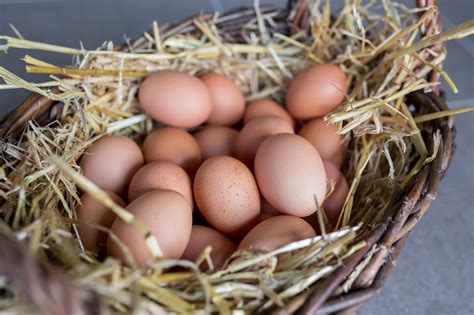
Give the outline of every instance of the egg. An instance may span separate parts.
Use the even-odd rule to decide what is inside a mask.
[[[243,239],[237,249],[253,249],[265,251],[272,251],[292,242],[317,236],[312,227],[304,220],[298,217],[287,215],[278,215],[265,220],[253,228]]]
[[[326,176],[323,163],[316,149],[305,139],[297,135],[287,133],[270,136],[262,143],[257,152],[255,160],[255,176],[261,192],[265,199],[277,210],[285,214],[289,214],[301,217],[307,216],[315,212],[317,208],[315,198],[320,206],[324,200],[326,192]]]
[[[81,159],[80,164],[83,174],[87,178],[103,189],[111,191],[120,195],[126,194],[130,180],[138,169],[143,166],[144,160],[142,152],[137,144],[130,138],[123,136],[105,136],[93,144],[86,150]]]
[[[129,204],[126,209],[134,215],[135,219],[144,225],[157,240],[162,251],[164,259],[179,259],[183,253],[189,241],[192,225],[192,210],[188,201],[180,194],[171,190],[152,190],[140,196]],[[114,222],[111,229],[130,251],[136,262],[140,266],[145,266],[153,261],[153,257],[146,244],[143,235],[137,231],[131,224],[127,224],[118,217]],[[123,261],[125,260],[122,250],[112,238],[109,238],[107,244],[107,251],[109,255]]]
[[[209,124],[230,126],[235,124],[241,120],[245,109],[245,99],[240,89],[233,81],[222,75],[212,72],[208,72],[199,77],[210,91],[212,108],[211,113],[206,122]]]
[[[193,176],[201,162],[201,151],[197,142],[191,134],[182,129],[168,127],[166,128],[160,128],[149,134],[145,140],[142,148],[146,163],[149,163],[153,161],[169,161],[175,163],[181,167],[192,176]]]
[[[225,262],[235,251],[237,247],[235,243],[227,237],[218,231],[208,227],[197,225],[193,225],[190,240],[181,258],[192,261],[195,261],[208,245],[212,247],[211,255],[210,255],[215,268],[221,267]],[[206,263],[204,268],[205,271],[209,268]]]
[[[323,160],[329,160],[340,169],[344,161],[346,152],[346,147],[343,141],[343,137],[337,133],[337,125],[325,121],[321,118],[315,118],[315,119],[308,121],[300,130],[298,134],[310,142],[317,150]]]
[[[274,101],[269,99],[258,99],[248,103],[246,107],[243,119],[243,123],[246,124],[250,121],[259,118],[269,116],[276,116],[286,120],[291,123],[292,127],[296,126],[295,125],[295,121],[288,113],[284,108]]]
[[[199,79],[191,75],[182,72],[162,71],[149,76],[141,83],[138,94],[139,101],[143,111],[153,119],[160,122],[173,127],[188,128],[196,127],[206,121],[209,117],[211,113],[212,105],[211,95],[206,85]]]
[[[286,98],[286,107],[291,116],[297,119],[304,120],[312,118],[324,116],[332,111],[344,101],[348,86],[348,81],[345,73],[340,67],[334,64],[318,64],[310,67],[297,74],[291,83],[287,91]]]
[[[349,187],[347,182],[343,174],[339,170],[333,163],[328,161],[324,161],[325,170],[326,170],[327,177],[334,185],[334,189],[330,195],[326,198],[322,205],[325,211],[325,213],[332,226],[336,224],[342,209],[345,201],[348,194]]]
[[[115,213],[106,206],[88,194],[83,194],[80,200],[80,205],[77,206],[76,211],[77,219],[81,221],[93,223],[109,229],[116,218]],[[87,250],[97,254],[102,254],[105,249],[107,238],[107,234],[95,228],[88,226],[85,224],[77,224],[77,230],[80,236],[82,244]],[[122,207],[125,207],[125,202],[116,194],[110,191],[106,191],[107,193],[116,204]]]
[[[258,219],[258,222],[261,222],[271,217],[279,215],[282,215],[282,213],[277,210],[270,205],[262,196],[261,198],[261,212]]]
[[[181,194],[189,203],[191,207],[193,207],[192,184],[190,177],[180,166],[168,161],[155,161],[145,165],[140,169],[139,169],[132,179],[129,187],[128,196],[129,201],[132,201],[141,195],[151,190],[163,189],[167,189],[175,191]]]
[[[274,116],[268,116],[266,117],[258,118],[251,121],[244,126],[238,136],[235,145],[236,157],[245,164],[253,171],[253,166],[255,155],[262,142],[270,136],[281,133],[294,133],[294,130],[291,124],[286,120],[282,118]]]
[[[220,155],[235,156],[235,143],[238,136],[239,132],[233,128],[221,126],[207,126],[193,135],[199,145],[202,153],[202,159],[205,160],[210,157]]]
[[[196,174],[193,187],[196,204],[204,217],[214,228],[225,234],[233,236],[239,236],[243,235],[252,228],[255,223],[260,212],[260,201],[258,187],[252,174],[244,164],[234,158],[226,156],[216,156],[208,159],[201,165]]]

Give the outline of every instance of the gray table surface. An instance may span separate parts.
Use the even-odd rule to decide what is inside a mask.
[[[470,113],[456,117],[455,121],[458,132],[456,141],[457,149],[452,165],[443,181],[437,198],[424,218],[413,230],[396,266],[380,295],[363,306],[358,313],[366,315],[391,314],[430,314],[439,315],[450,314],[457,315],[474,314],[474,205],[474,147],[474,114]],[[123,42],[123,36],[134,37],[147,28],[154,19],[162,23],[174,21],[200,11],[220,10],[240,5],[252,5],[251,1],[212,0],[206,1],[118,0],[0,0],[0,35],[14,35],[7,24],[12,23],[29,39],[77,47],[79,38],[87,48],[95,48],[105,40]],[[465,39],[447,44],[449,55],[445,67],[460,89],[460,94],[447,93],[450,107],[474,105],[474,38]],[[474,17],[474,2],[470,0],[440,1],[442,16],[445,26],[449,27]],[[20,50],[12,50],[5,54],[0,54],[0,65],[31,80],[40,81],[38,75],[25,75],[23,63],[18,60],[26,53]],[[28,93],[18,90],[0,91],[0,116],[15,107]],[[70,57],[37,52],[33,55],[60,65],[70,63]],[[330,1],[336,9],[342,1]],[[281,5],[283,1],[260,1]]]

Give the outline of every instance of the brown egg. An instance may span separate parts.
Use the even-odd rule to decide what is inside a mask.
[[[241,236],[251,229],[256,222],[257,218],[260,213],[260,203],[258,187],[252,174],[244,164],[234,158],[226,156],[216,156],[210,158],[203,163],[197,171],[193,186],[195,199],[198,207],[205,218],[214,228],[225,234],[235,236]]]
[[[258,219],[258,222],[261,222],[271,217],[279,215],[281,215],[283,214],[274,208],[261,196],[261,212]]]
[[[168,259],[179,259],[184,251],[189,241],[192,225],[192,210],[187,200],[180,194],[171,190],[154,190],[141,195],[126,207],[135,217],[141,223],[155,236],[163,253],[163,258]],[[153,257],[149,251],[142,234],[136,231],[134,227],[117,218],[112,225],[112,230],[117,236],[128,248],[139,266],[143,266],[153,261]],[[124,257],[119,245],[110,238],[108,238],[107,247],[108,254],[120,260],[124,261]]]
[[[129,187],[128,198],[130,202],[134,200],[141,195],[151,190],[164,189],[174,190],[184,196],[188,201],[191,207],[193,207],[192,184],[191,180],[187,173],[179,166],[169,161],[154,161],[142,167],[133,177]]]
[[[143,152],[146,163],[154,161],[170,161],[180,166],[192,176],[193,176],[201,161],[201,152],[198,144],[194,138],[186,131],[182,129],[172,128],[160,128],[148,135],[143,144]]]
[[[81,204],[76,209],[77,220],[98,224],[106,228],[110,228],[116,217],[114,212],[88,194],[84,194],[81,198]],[[85,224],[80,224],[76,227],[81,238],[81,242],[86,249],[96,254],[101,254],[105,249],[107,237],[106,233]],[[115,203],[123,207],[127,204],[116,194],[110,191],[106,191]]]
[[[269,116],[255,119],[246,124],[240,132],[235,145],[236,149],[236,157],[245,164],[253,171],[253,166],[255,155],[259,147],[269,136],[281,133],[294,133],[294,129],[288,121],[282,118],[274,116]]]
[[[235,154],[235,143],[238,136],[239,132],[233,128],[220,126],[207,126],[193,135],[198,143],[202,153],[202,159],[205,160],[213,156],[221,155],[234,156]]]
[[[326,192],[326,176],[323,163],[316,149],[306,140],[298,135],[290,134],[280,134],[271,136],[264,141],[258,150],[255,160],[255,175],[261,192],[265,199],[276,209],[285,214],[289,214],[301,217],[308,216],[316,211],[316,205],[315,196],[319,204],[323,203]]]
[[[292,242],[317,236],[312,227],[304,220],[298,217],[287,215],[281,215],[272,217],[260,223],[251,230],[244,238],[239,245],[238,249],[249,249],[249,248],[266,251],[272,251]]]
[[[261,213],[263,214],[267,214],[272,216],[281,215],[282,213],[274,208],[273,206],[268,203],[262,195],[261,198]]]
[[[348,184],[344,176],[335,165],[328,161],[323,161],[326,170],[327,178],[332,181],[334,185],[334,189],[332,193],[326,198],[322,205],[325,211],[325,213],[329,221],[332,225],[336,224],[340,213],[342,209],[349,190]]]
[[[152,119],[173,127],[188,128],[196,127],[208,119],[211,112],[211,95],[205,84],[197,78],[189,74],[178,72],[163,71],[151,75],[144,80],[140,87],[138,95],[140,104],[144,112],[149,115]]]
[[[276,116],[286,120],[291,123],[292,127],[296,126],[295,125],[295,121],[288,113],[284,108],[274,101],[269,99],[258,99],[251,102],[247,104],[244,115],[243,122],[245,124],[254,119],[269,116]]]
[[[142,153],[139,147],[134,141],[127,137],[123,136],[105,136],[90,146],[83,155],[81,159],[80,164],[84,176],[103,189],[112,191],[120,195],[126,195],[129,183],[136,171],[143,166],[144,161]]]
[[[230,126],[235,124],[241,120],[245,109],[245,99],[240,89],[233,81],[222,75],[213,72],[209,72],[202,75],[200,78],[209,89],[211,97],[212,108],[211,113],[207,121],[208,124]]]
[[[310,142],[317,150],[323,160],[329,160],[339,168],[343,165],[346,152],[346,147],[341,136],[337,132],[337,125],[325,121],[321,118],[315,118],[304,125],[298,134]]]
[[[193,225],[190,240],[181,258],[184,259],[195,261],[208,245],[212,247],[211,257],[215,268],[219,268],[223,265],[227,258],[231,256],[235,251],[237,247],[234,242],[218,231],[208,227],[197,225]],[[206,263],[204,268],[205,271],[209,268]]]
[[[289,86],[286,97],[286,106],[289,113],[296,119],[306,120],[312,118],[324,116],[332,111],[344,101],[348,87],[348,83],[346,75],[339,66],[332,64],[319,64],[312,66],[297,74]]]

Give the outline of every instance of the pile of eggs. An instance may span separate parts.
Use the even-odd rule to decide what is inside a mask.
[[[247,104],[239,87],[229,78],[210,71],[198,77],[179,72],[165,71],[153,74],[144,80],[139,89],[138,98],[143,111],[154,120],[164,125],[148,135],[141,146],[128,137],[116,135],[103,137],[88,148],[79,162],[84,176],[106,191],[114,201],[132,213],[156,238],[162,250],[164,258],[196,260],[206,247],[212,247],[211,257],[215,266],[220,267],[237,248],[270,251],[291,242],[316,236],[319,232],[317,209],[321,209],[326,225],[335,226],[348,192],[348,185],[340,169],[347,151],[335,125],[325,122],[322,117],[336,108],[344,100],[348,85],[346,75],[336,64],[319,64],[306,69],[296,75],[287,90],[285,108],[271,99],[257,99]],[[138,265],[144,266],[153,260],[142,236],[129,224],[116,217],[112,211],[85,193],[76,211],[79,220],[109,228],[130,251]],[[124,261],[122,248],[115,239],[89,224],[78,224],[78,230],[82,243],[87,250],[100,256],[109,255]],[[193,133],[187,131],[191,128],[198,130]]]

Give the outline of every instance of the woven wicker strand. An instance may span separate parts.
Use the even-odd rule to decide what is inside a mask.
[[[342,266],[315,288],[307,291],[286,304],[285,309],[273,309],[274,314],[292,313],[305,314],[351,314],[361,306],[363,302],[377,295],[381,290],[386,279],[396,262],[411,230],[426,212],[431,202],[435,199],[439,184],[449,165],[455,148],[454,143],[455,131],[452,116],[420,124],[420,129],[428,148],[432,144],[434,133],[439,130],[441,141],[438,153],[433,161],[425,165],[406,191],[400,191],[394,200],[382,223],[377,226],[365,240],[367,245],[346,260]],[[21,243],[4,234],[0,231],[0,275],[6,275],[19,297],[37,308],[41,313],[56,314],[109,314],[110,310],[100,302],[98,295],[90,288],[77,286],[60,272],[42,263],[25,249]],[[8,141],[20,135],[26,123],[32,119],[44,125],[56,119],[61,111],[62,105],[37,94],[33,93],[14,111],[0,121],[0,141]],[[310,17],[307,0],[289,0],[287,8],[281,9],[271,6],[263,6],[261,12],[273,14],[278,29],[269,30],[290,33],[307,26]],[[217,21],[217,25],[226,33],[238,39],[242,37],[240,25],[256,17],[253,8],[239,8],[222,14]],[[427,93],[415,92],[408,96],[408,102],[415,106],[418,114],[430,113],[449,109],[437,90]],[[374,245],[378,246],[378,250],[355,280],[349,292],[336,297],[332,296],[335,289],[339,287]],[[177,34],[190,33],[197,31],[193,19],[209,20],[215,17],[211,13],[192,17],[176,24],[164,26],[161,31],[164,38]],[[423,37],[441,32],[441,22],[438,14],[434,14],[434,19],[426,22]],[[125,51],[142,47],[146,42],[144,37],[139,37],[130,46],[121,45],[114,48]],[[418,7],[428,7],[437,5],[435,0],[415,0]],[[428,79],[432,82],[439,81],[439,73],[431,72]],[[440,45],[435,45],[432,50],[439,51],[444,48]]]

